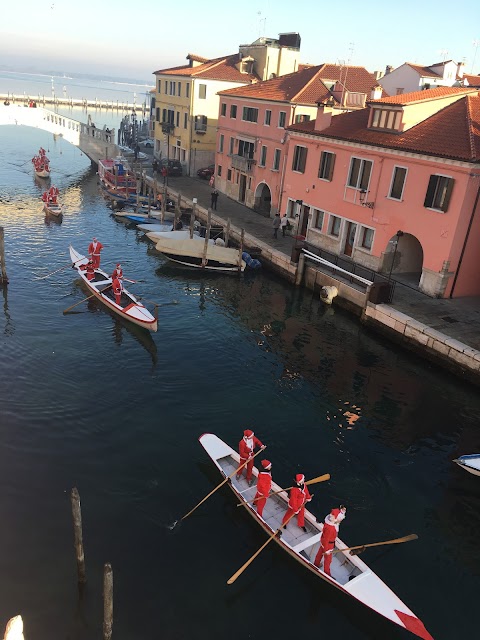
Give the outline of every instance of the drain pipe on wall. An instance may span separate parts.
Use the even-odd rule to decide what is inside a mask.
[[[466,248],[471,230],[477,206],[479,201],[480,195],[480,187],[479,185],[477,192],[470,219],[465,238],[459,260],[455,274],[452,286],[449,297],[451,299],[453,295],[463,259]],[[478,174],[473,174],[472,177],[480,177]]]

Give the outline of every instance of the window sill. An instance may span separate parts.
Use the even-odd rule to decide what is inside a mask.
[[[435,213],[445,214],[448,212],[441,209],[437,209],[432,207],[423,207],[426,209]]]

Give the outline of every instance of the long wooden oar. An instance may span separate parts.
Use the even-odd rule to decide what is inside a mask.
[[[171,302],[163,303],[157,303],[149,300],[143,297],[137,297],[137,300],[143,300],[148,303],[151,304],[155,305],[156,307],[160,307],[179,304],[177,300],[172,300]]]
[[[310,485],[330,480],[330,474],[325,474],[305,482],[304,485]],[[290,490],[294,487],[288,487],[288,488],[277,491],[269,494],[267,497],[270,497]],[[244,506],[248,504],[256,502],[258,499],[254,499],[247,501],[242,502],[237,504],[236,506]]]
[[[247,459],[244,463],[237,468],[216,487],[196,505],[196,506],[183,516],[180,520],[184,520],[189,516],[204,502],[214,493],[230,479],[236,474],[240,472],[243,468],[249,461]],[[263,447],[253,455],[251,459],[255,458],[257,455],[263,451],[265,447]],[[173,526],[178,522],[177,520]]]
[[[342,552],[350,551],[354,551],[358,550],[356,554],[350,554],[353,555],[357,555],[362,552],[365,548],[393,544],[397,544],[406,542],[418,539],[418,534],[411,534],[406,536],[399,538],[386,541],[361,545],[343,549],[335,549],[331,552],[334,554]]]
[[[91,294],[91,295],[74,304],[63,311],[63,314],[65,314],[70,310],[95,296],[97,294]],[[98,292],[102,293],[113,286],[111,284]]]
[[[44,279],[54,274],[67,268],[72,266],[72,264],[68,264],[68,265],[62,267],[44,276],[35,278],[36,280]],[[73,266],[77,264],[79,262],[85,258],[82,258],[73,263]]]
[[[147,281],[143,280],[135,280],[124,277],[122,277],[122,279],[128,282],[133,283],[144,283]]]
[[[282,527],[286,526],[291,519],[297,514],[294,512],[281,527],[274,532],[269,538],[245,564],[234,574],[227,580],[227,584],[233,584],[237,579],[244,571],[254,560],[269,543],[280,533],[281,533]]]

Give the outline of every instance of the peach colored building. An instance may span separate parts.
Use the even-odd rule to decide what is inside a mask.
[[[364,107],[373,90],[379,98],[382,94],[381,86],[375,90],[376,78],[362,67],[349,67],[327,64],[316,66],[304,66],[294,73],[257,83],[219,92],[220,102],[217,131],[216,166],[215,186],[231,198],[243,203],[265,216],[272,216],[282,208],[283,178],[288,145],[287,127],[297,122],[304,122],[315,118],[317,111],[317,102],[326,100],[336,113]]]
[[[315,121],[293,124],[288,131],[290,141],[283,186],[284,191],[283,210],[293,217],[298,216],[298,234],[305,235],[310,243],[368,268],[390,274],[409,282],[433,297],[454,297],[480,295],[479,261],[480,229],[480,93],[477,89],[441,87],[369,101],[367,108],[333,117],[328,106],[320,103]]]

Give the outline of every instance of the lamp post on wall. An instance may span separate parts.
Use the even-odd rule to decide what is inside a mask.
[[[396,240],[393,241],[394,247],[394,251],[392,260],[390,268],[389,276],[388,280],[390,281],[393,268],[398,247],[398,245],[400,238],[404,235],[403,231],[399,230],[396,234]]]

